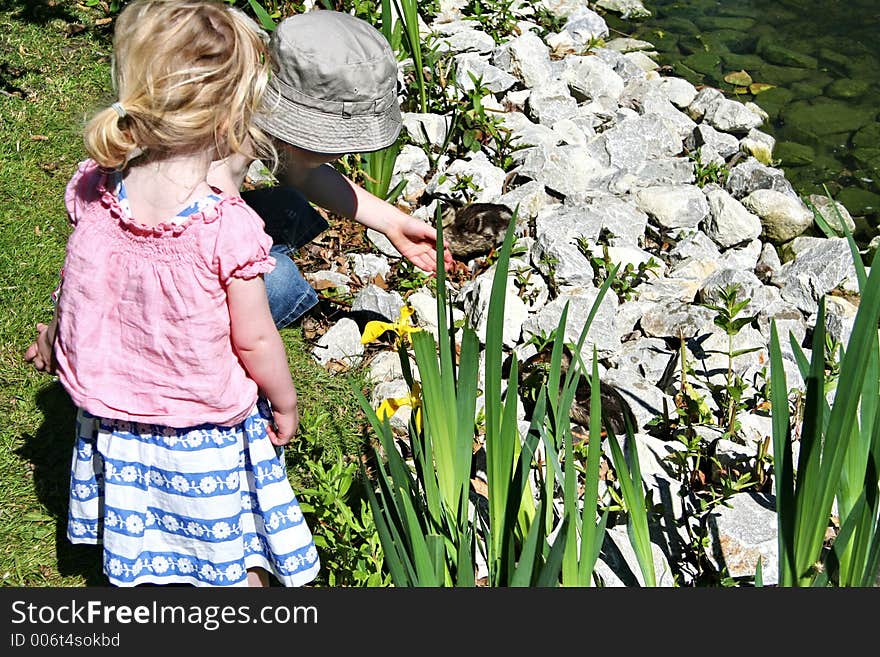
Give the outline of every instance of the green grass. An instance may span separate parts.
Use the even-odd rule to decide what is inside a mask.
[[[34,324],[52,317],[50,294],[56,285],[69,229],[63,203],[64,187],[79,161],[85,157],[80,130],[93,108],[111,102],[109,72],[111,25],[95,26],[104,13],[86,9],[68,0],[0,0],[0,410],[0,491],[0,584],[7,586],[82,586],[107,584],[100,570],[100,549],[70,544],[65,537],[70,460],[73,441],[74,411],[67,395],[53,377],[35,372],[21,357],[34,335]],[[300,396],[300,409],[304,420],[320,416],[320,422],[311,424],[325,443],[336,445],[347,454],[357,453],[362,440],[360,409],[344,378],[330,374],[314,362],[298,328],[282,330]],[[287,450],[290,471],[295,487],[302,475],[295,448]]]

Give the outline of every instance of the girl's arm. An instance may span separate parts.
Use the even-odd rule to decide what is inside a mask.
[[[272,405],[274,425],[269,427],[268,431],[271,442],[276,445],[286,445],[296,433],[299,423],[297,393],[290,374],[286,352],[279,333],[273,322],[262,277],[257,277],[250,279],[232,278],[227,287],[227,301],[230,315],[232,345],[249,375]]]
[[[36,370],[49,373],[55,373],[54,343],[57,330],[57,315],[54,316],[49,325],[41,323],[36,323],[37,334],[37,338],[27,349],[24,356],[25,361],[31,363]]]

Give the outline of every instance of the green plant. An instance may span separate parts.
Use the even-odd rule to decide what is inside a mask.
[[[393,144],[383,150],[360,154],[363,170],[364,187],[374,195],[393,204],[407,184],[405,179],[400,180],[394,189],[389,189],[395,163],[401,148],[402,141],[399,137]]]
[[[497,45],[518,32],[517,17],[511,10],[515,0],[471,0],[463,9],[464,19],[479,22],[482,31],[492,36]]]
[[[627,526],[633,548],[647,586],[656,586],[656,578],[648,524],[648,515],[637,450],[634,446],[629,452],[629,463],[625,457],[610,425],[607,427],[613,465],[618,475],[627,514]],[[627,437],[630,443],[634,445],[633,428],[627,425]],[[594,378],[597,378],[595,359],[594,354]]]
[[[407,295],[423,287],[433,291],[436,289],[436,277],[433,276],[419,269],[407,260],[402,260],[398,264],[396,270],[395,277],[393,282],[395,287],[403,291]]]
[[[679,336],[679,387],[674,396],[674,408],[671,414],[664,401],[663,413],[649,422],[649,431],[665,440],[676,441],[681,447],[670,452],[665,461],[682,486],[681,494],[686,510],[679,521],[688,538],[688,550],[680,567],[691,567],[693,581],[704,584],[723,584],[724,577],[706,556],[711,546],[709,518],[718,505],[727,503],[731,496],[754,485],[759,475],[752,472],[731,471],[722,466],[715,454],[718,439],[708,440],[697,431],[698,426],[716,424],[705,397],[691,382],[695,375],[693,367],[689,359],[684,336]]]
[[[493,120],[486,114],[486,110],[482,104],[482,100],[489,92],[482,82],[482,76],[476,76],[471,72],[467,72],[473,86],[469,89],[462,89],[467,99],[461,109],[459,126],[461,143],[466,151],[474,152],[480,150],[484,143],[490,136],[495,126]]]
[[[117,13],[121,8],[122,0],[111,0],[107,2],[104,0],[84,0],[83,4],[87,7],[103,9],[108,15],[110,14]]]
[[[820,299],[814,331],[812,357],[809,363],[795,339],[789,338],[807,387],[801,422],[792,423],[780,345],[775,322],[771,325],[770,344],[774,466],[777,505],[780,585],[787,586],[874,586],[880,562],[880,496],[877,491],[880,474],[880,415],[877,408],[880,397],[880,351],[877,328],[880,311],[880,268],[873,266],[867,277],[858,249],[846,224],[841,222],[850,246],[858,278],[861,300],[846,348],[842,350],[837,388],[830,408],[825,391],[825,299]],[[839,517],[839,530],[830,542],[826,541],[835,499]],[[796,465],[792,451],[792,432],[800,428],[800,451]]]
[[[557,339],[557,330],[554,328],[548,333],[542,329],[537,333],[533,334],[526,340],[526,344],[533,344],[536,348],[538,352],[544,351],[548,347],[552,345]]]
[[[440,114],[450,114],[460,103],[458,93],[454,92],[456,63],[452,52],[441,47],[441,39],[437,33],[431,32],[425,36],[422,45],[422,56],[424,72],[424,82],[426,86],[426,110],[431,113]],[[420,107],[415,107],[413,111],[420,111]]]
[[[755,320],[755,316],[737,317],[751,302],[750,298],[738,299],[741,288],[740,283],[734,283],[714,291],[719,298],[718,303],[704,303],[700,305],[716,312],[714,324],[724,330],[727,337],[727,369],[725,386],[709,385],[725,415],[720,423],[725,429],[727,437],[731,437],[736,433],[737,412],[745,407],[743,400],[743,394],[748,387],[741,377],[733,370],[733,358],[760,350],[761,346],[734,350],[734,339],[741,329]]]
[[[509,129],[504,126],[496,111],[483,107],[483,99],[492,92],[482,83],[482,77],[468,72],[472,85],[467,89],[458,88],[458,93],[463,97],[456,106],[455,121],[453,127],[454,139],[459,141],[465,152],[474,152],[485,148],[491,162],[503,170],[508,171],[514,166],[513,153],[531,146],[518,140]]]
[[[555,14],[542,4],[534,4],[534,21],[537,26],[537,33],[542,39],[552,33],[558,33],[562,31],[567,21],[567,17]]]
[[[235,6],[253,15],[263,29],[270,32],[274,30],[278,20],[286,16],[303,12],[303,3],[286,0],[235,0],[224,0],[230,5]]]
[[[344,456],[338,448],[332,450],[328,459],[327,449],[319,443],[320,432],[329,416],[326,412],[304,417],[300,441],[294,445],[297,452],[294,458],[306,466],[308,484],[296,492],[302,510],[312,531],[322,564],[322,570],[328,586],[390,586],[390,577],[383,569],[382,546],[377,537],[371,511],[360,485],[358,461]]]
[[[525,303],[530,305],[535,302],[538,294],[538,289],[529,290],[532,278],[535,274],[534,270],[529,266],[524,268],[520,268],[514,271],[514,282],[517,289],[517,294]]]
[[[650,274],[658,275],[659,263],[651,256],[647,261],[639,262],[636,267],[631,263],[627,263],[613,276],[609,273],[615,270],[616,265],[610,258],[607,245],[602,244],[602,257],[594,255],[588,239],[580,237],[575,240],[580,252],[589,259],[595,278],[600,284],[606,280],[611,280],[611,287],[620,301],[626,301],[632,298],[637,286],[647,281]]]
[[[482,190],[476,182],[474,182],[472,174],[455,174],[455,181],[451,187],[451,191],[455,192],[457,191],[462,193],[466,204],[474,201],[477,195]]]
[[[803,201],[813,214],[815,223],[826,237],[833,238],[845,237],[846,233],[844,226],[845,221],[835,202],[831,204],[836,220],[836,226],[827,220],[819,209],[811,202],[809,198],[802,198]],[[823,183],[823,187],[826,197],[832,198],[826,184]]]
[[[437,297],[439,346],[428,332],[413,333],[412,343],[421,380],[421,426],[410,423],[409,438],[414,461],[409,465],[397,450],[388,423],[380,419],[361,395],[361,404],[382,447],[383,458],[377,459],[377,488],[368,487],[373,513],[385,552],[386,564],[395,585],[474,586],[477,549],[487,565],[488,586],[588,585],[603,537],[606,515],[597,519],[596,503],[578,504],[578,489],[568,417],[582,368],[575,362],[561,379],[562,341],[554,342],[546,387],[539,392],[529,429],[522,442],[517,425],[517,397],[512,386],[502,395],[502,333],[505,293],[515,219],[511,221],[496,266],[490,301],[486,338],[483,440],[485,449],[488,492],[485,512],[470,508],[468,495],[473,447],[479,427],[475,420],[479,342],[472,327],[464,326],[458,358],[445,295],[445,277],[442,265],[442,225],[438,212],[438,252]],[[653,583],[652,572],[643,560],[645,533],[638,510],[644,506],[644,494],[634,494],[639,469],[634,465],[625,494],[632,517],[634,539],[647,583]],[[597,500],[600,440],[594,440],[589,448],[585,500]],[[610,278],[598,295],[575,349],[579,352],[602,298],[610,286]],[[401,366],[413,392],[408,354],[400,344]],[[546,463],[539,468],[533,455],[540,440],[547,452]],[[558,484],[562,489],[564,510],[558,516],[552,500]],[[590,427],[600,437],[600,413],[597,405]],[[518,363],[513,358],[508,380],[518,380]],[[568,308],[564,309],[556,335],[563,335]],[[595,356],[591,385],[598,389]],[[530,475],[537,476],[534,490],[530,484]],[[615,464],[627,473],[625,462]]]
[[[695,184],[701,188],[710,183],[722,185],[724,184],[730,172],[728,167],[715,161],[711,161],[706,163],[702,162],[701,148],[697,148],[694,152],[688,153],[688,157],[692,160],[694,164]]]
[[[394,0],[394,6],[398,16],[403,24],[403,34],[404,38],[402,42],[408,55],[412,58],[415,77],[417,84],[420,112],[427,112],[427,89],[423,64],[421,37],[419,33],[419,24],[418,3],[414,0]],[[383,29],[390,30],[391,20],[391,0],[381,0],[381,12]],[[386,35],[391,41],[391,33],[386,31]]]

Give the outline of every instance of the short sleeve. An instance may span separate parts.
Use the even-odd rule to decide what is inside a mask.
[[[218,274],[222,285],[227,285],[231,278],[249,279],[271,271],[275,266],[275,259],[270,254],[272,240],[265,231],[262,219],[239,198],[230,198],[223,202],[218,224],[218,232],[215,251],[215,262],[218,267]]]
[[[104,177],[97,164],[90,158],[79,163],[78,169],[71,178],[66,187],[64,199],[69,221],[73,225],[77,225],[82,208],[86,202],[93,200],[97,192],[97,177]]]

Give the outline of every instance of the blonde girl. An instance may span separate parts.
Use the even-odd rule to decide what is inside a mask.
[[[297,398],[283,345],[270,313],[263,278],[275,265],[261,219],[235,194],[226,194],[206,182],[211,161],[234,154],[272,159],[271,144],[251,123],[269,78],[265,38],[249,17],[218,2],[175,0],[134,0],[116,18],[113,73],[118,100],[95,114],[84,131],[88,155],[66,187],[65,202],[73,229],[68,242],[55,318],[25,354],[37,366],[46,365],[48,345],[56,372],[78,409],[67,534],[72,543],[102,543],[104,571],[112,585],[184,583],[199,586],[268,586],[271,574],[283,586],[301,586],[316,577],[320,560],[287,477],[281,448],[295,435],[299,422]]]

